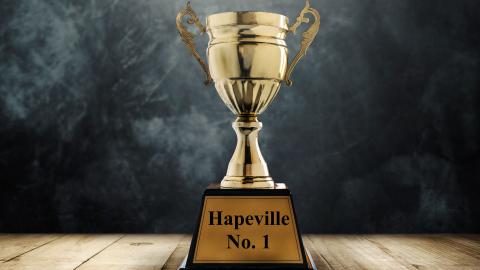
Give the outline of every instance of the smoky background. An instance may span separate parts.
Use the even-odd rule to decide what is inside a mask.
[[[234,119],[212,86],[203,87],[203,72],[179,39],[174,18],[185,1],[139,0],[103,1],[6,0],[0,7],[0,232],[192,232],[197,217],[203,191],[207,185],[222,180],[235,145],[235,135],[230,125]],[[260,118],[264,125],[260,135],[260,146],[275,181],[286,183],[292,191],[302,232],[331,233],[479,232],[480,224],[480,156],[480,76],[479,2],[471,0],[449,1],[314,0],[312,4],[322,15],[319,35],[294,71],[292,88],[283,86],[274,102]],[[225,11],[258,10],[285,14],[293,21],[305,3],[299,0],[228,1],[191,1],[202,22],[208,14]],[[299,49],[298,35],[287,39],[291,55]],[[208,39],[206,35],[198,38],[198,47],[203,57]]]

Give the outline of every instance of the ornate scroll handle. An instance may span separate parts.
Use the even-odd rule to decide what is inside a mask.
[[[300,13],[296,20],[294,24],[289,27],[289,32],[295,33],[298,27],[303,23],[308,23],[310,22],[309,18],[305,17],[306,14],[309,13],[313,16],[315,20],[308,30],[305,31],[302,36],[301,46],[300,50],[292,61],[287,68],[285,79],[286,85],[288,86],[292,85],[292,81],[290,79],[291,74],[294,68],[301,58],[306,55],[306,52],[316,36],[319,30],[320,26],[320,16],[318,11],[310,6],[310,0],[307,0],[305,6]]]
[[[183,23],[183,19],[186,17],[190,17],[187,20],[188,24],[193,24],[199,29],[201,36],[206,32],[206,28],[202,25],[198,17],[192,8],[189,1],[186,5],[179,13],[176,18],[176,25],[182,40],[185,44],[191,53],[199,63],[206,75],[206,78],[203,84],[207,85],[212,82],[212,79],[207,65],[200,56],[195,48],[194,35],[187,30]]]

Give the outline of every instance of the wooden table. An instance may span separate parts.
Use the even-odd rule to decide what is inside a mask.
[[[111,269],[176,269],[188,251],[191,236],[186,235],[40,235],[0,234],[0,269],[78,269],[83,270],[100,269],[104,270]],[[480,269],[480,235],[304,235],[304,242],[311,252],[318,269]]]

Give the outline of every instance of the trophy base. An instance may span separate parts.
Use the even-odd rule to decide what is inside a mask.
[[[298,228],[291,193],[284,184],[276,184],[270,189],[244,189],[225,189],[217,185],[211,185],[204,191],[200,214],[187,257],[178,269],[198,270],[215,269],[228,269],[232,270],[247,269],[296,269],[301,270],[316,269],[309,252],[305,249]]]
[[[308,262],[307,269],[310,270],[317,270],[317,268],[309,251],[305,248],[306,257]],[[182,261],[177,270],[192,270],[186,266],[186,263],[188,259],[188,254]],[[280,266],[271,266],[261,267],[261,269],[269,270],[272,269],[276,269],[274,270],[281,269],[286,269],[284,270],[291,269],[291,268],[287,266],[287,267],[279,265]],[[211,270],[209,269],[216,270],[221,270],[223,269],[228,270],[233,268],[225,267],[210,267],[212,268],[205,267],[204,270]],[[246,269],[250,268],[252,269],[256,269],[260,268],[256,266],[251,266],[239,265],[240,268]]]

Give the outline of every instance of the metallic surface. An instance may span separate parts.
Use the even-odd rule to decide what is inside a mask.
[[[262,126],[257,118],[271,103],[277,94],[283,80],[288,85],[292,84],[290,76],[295,66],[304,55],[318,32],[320,24],[320,18],[318,12],[309,6],[311,1],[307,0],[306,5],[293,25],[289,27],[287,17],[276,13],[260,12],[227,12],[210,15],[206,20],[206,28],[202,26],[189,3],[177,16],[177,26],[183,41],[200,64],[207,75],[206,84],[213,80],[217,91],[222,100],[231,111],[238,116],[232,125],[237,135],[237,146],[228,167],[227,174],[221,184],[222,188],[273,188],[274,184],[258,145],[258,132]],[[309,19],[305,17],[306,13],[314,16],[314,21],[310,27],[303,35],[300,50],[290,64],[288,64],[288,49],[284,39],[289,32],[295,33],[297,27],[304,23],[309,23]],[[183,17],[189,17],[188,23],[195,24],[201,33],[208,32],[210,39],[207,51],[208,69],[196,50],[192,34],[186,30],[182,23]]]
[[[178,14],[176,18],[176,22],[177,28],[182,39],[182,40],[195,58],[198,61],[206,75],[206,78],[204,82],[207,85],[212,81],[208,67],[202,59],[199,54],[195,48],[194,35],[188,31],[183,24],[184,18],[187,18],[187,22],[196,26],[201,34],[204,34],[206,31],[205,27],[202,25],[198,17],[194,11],[191,7],[190,2],[187,2],[185,8],[181,10]]]
[[[310,22],[309,18],[305,17],[306,14],[311,14],[315,20],[312,24],[302,35],[301,47],[299,51],[288,67],[285,78],[286,85],[291,85],[292,81],[290,80],[290,76],[294,68],[301,58],[306,55],[307,50],[313,41],[317,34],[319,30],[320,26],[320,16],[317,10],[310,7],[310,1],[306,1],[306,5],[297,18],[295,23],[289,28],[289,31],[295,34],[298,27],[303,23],[308,23]]]
[[[258,133],[262,127],[262,123],[257,121],[256,117],[249,119],[239,117],[231,124],[237,135],[237,144],[234,153],[228,166],[227,174],[221,183],[222,187],[235,188],[273,188],[274,184],[273,180],[269,175],[268,167],[260,151],[258,143]]]

